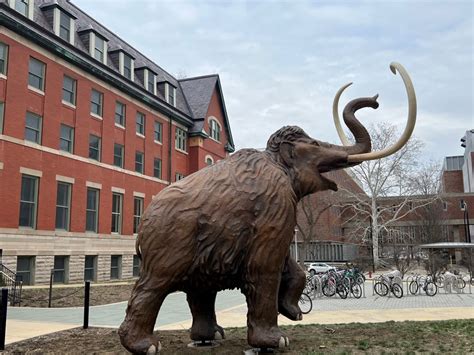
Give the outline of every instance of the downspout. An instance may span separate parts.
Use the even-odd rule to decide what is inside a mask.
[[[170,185],[172,182],[172,178],[171,174],[172,170],[172,143],[171,139],[172,135],[172,119],[170,116],[169,123],[168,138],[169,142],[168,151],[168,178]]]

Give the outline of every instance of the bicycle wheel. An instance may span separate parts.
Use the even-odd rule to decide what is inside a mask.
[[[389,290],[388,286],[384,283],[380,282],[376,282],[374,286],[374,290],[377,295],[382,296],[382,297],[387,295],[389,291]]]
[[[362,289],[360,285],[360,284],[355,283],[357,284],[352,285],[351,292],[354,297],[358,299],[362,296]]]
[[[409,285],[409,291],[412,295],[416,295],[418,291],[418,287],[419,289],[418,283],[414,280],[415,281],[411,281]]]
[[[433,296],[436,295],[437,291],[438,288],[437,288],[436,284],[430,281],[425,284],[424,289],[425,293],[429,296]]]
[[[303,293],[302,294],[300,297],[298,304],[303,314],[308,314],[312,309],[312,303],[311,299],[308,294]]]
[[[334,281],[326,281],[323,286],[322,291],[324,295],[328,297],[332,297],[336,292],[336,286]]]
[[[362,285],[365,281],[364,277],[362,276],[364,275],[359,274],[356,279],[356,283],[360,285]]]
[[[403,290],[401,286],[398,284],[396,283],[392,285],[391,290],[391,291],[396,298],[402,298],[403,296]]]
[[[444,277],[441,275],[440,275],[436,277],[435,276],[434,281],[435,283],[438,288],[442,288],[444,285]]]
[[[349,290],[342,284],[341,284],[337,287],[336,291],[340,298],[342,299],[346,299],[348,296]]]

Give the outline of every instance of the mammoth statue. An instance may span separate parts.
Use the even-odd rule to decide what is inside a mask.
[[[344,145],[333,145],[313,139],[297,126],[285,126],[270,136],[265,151],[244,148],[226,159],[199,171],[167,187],[155,197],[143,215],[136,244],[137,253],[142,260],[139,278],[135,284],[119,334],[123,345],[132,353],[153,353],[160,350],[161,345],[153,330],[157,315],[166,295],[179,290],[186,293],[193,320],[190,334],[191,340],[202,341],[224,338],[224,329],[216,322],[215,303],[217,291],[238,287],[245,296],[248,307],[248,344],[258,348],[275,348],[288,346],[289,340],[278,327],[277,318],[279,313],[293,320],[302,320],[302,314],[297,303],[305,284],[305,273],[288,254],[296,223],[296,206],[301,197],[323,190],[337,190],[337,184],[325,177],[323,173],[356,165],[364,160],[379,159],[395,152],[407,142],[414,128],[416,113],[416,100],[410,77],[399,63],[391,63],[393,73],[399,72],[405,84],[409,103],[408,122],[402,137],[394,146],[379,152],[371,152],[371,141],[368,133],[353,114],[363,107],[378,108],[377,96],[349,101],[343,112],[344,121],[355,137],[355,143],[351,145],[342,131],[337,110],[339,98],[346,85],[336,94],[333,111],[335,123]]]

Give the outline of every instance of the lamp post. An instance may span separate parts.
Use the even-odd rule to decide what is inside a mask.
[[[471,243],[470,226],[469,216],[468,211],[468,206],[466,201],[464,200],[463,199],[464,217],[464,226],[465,230],[466,240],[467,243]]]
[[[295,252],[295,258],[298,263],[298,251],[297,236],[298,228],[299,227],[295,226],[294,233]]]

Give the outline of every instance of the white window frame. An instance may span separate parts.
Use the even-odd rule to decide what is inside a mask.
[[[115,192],[113,192],[112,195],[112,216],[116,215],[118,219],[118,231],[113,231],[115,225],[111,225],[111,233],[114,234],[121,234],[122,232],[123,211],[123,202],[124,194]],[[119,211],[114,211],[114,196],[117,196],[119,199]]]
[[[187,153],[187,131],[179,127],[175,127],[175,149],[179,151]]]
[[[26,141],[38,144],[41,144],[42,140],[42,123],[43,119],[42,116],[41,116],[29,111],[28,110],[25,116],[25,139]],[[39,127],[37,130],[36,128],[27,126],[27,120],[28,114],[35,116],[35,118],[38,118],[39,123]],[[34,142],[35,141],[27,140],[26,137],[26,130],[28,129],[36,131],[37,131],[38,135],[38,140]]]
[[[57,230],[63,230],[68,231],[70,230],[71,210],[71,204],[72,188],[72,184],[70,183],[65,182],[61,181],[57,181],[57,193],[58,195],[59,185],[63,185],[67,187],[67,198],[66,205],[58,205],[57,196],[56,197],[56,209],[55,228]],[[58,221],[58,217],[57,212],[58,208],[61,208],[66,209],[67,214],[66,215],[66,223],[65,228],[59,228],[57,227]]]
[[[133,234],[137,234],[138,232],[138,228],[143,214],[144,208],[144,199],[145,198],[141,197],[134,196],[134,206],[133,225]],[[138,200],[138,214],[135,207],[137,207],[136,203]]]
[[[210,166],[214,164],[214,159],[211,157],[213,156],[207,155],[205,157],[205,162],[207,166]],[[208,160],[212,161],[211,162],[211,164],[208,164]]]
[[[31,56],[29,58],[28,66],[29,64],[28,71],[28,88],[32,89],[34,91],[44,94],[45,90],[46,70],[46,63],[43,62]],[[36,73],[31,73],[30,70],[30,66],[32,61],[36,61],[42,65],[41,75],[37,75]],[[37,86],[32,86],[29,81],[30,75],[37,77],[41,79],[41,83],[40,88],[35,87]]]
[[[98,118],[102,118],[103,116],[104,98],[104,94],[101,92],[95,89],[91,89],[90,104],[91,102],[90,111],[91,115]],[[93,98],[93,93],[95,92],[99,94],[100,103],[97,103],[92,100]],[[98,113],[93,112],[92,108],[92,104],[98,105],[100,112]]]
[[[124,76],[133,82],[134,80],[134,60],[130,55],[125,53],[122,51],[120,51],[119,54],[119,66],[120,74]],[[130,78],[126,77],[125,74],[125,56],[129,58],[130,58],[131,67],[130,68]]]
[[[146,90],[154,95],[156,95],[157,85],[157,81],[156,83],[157,78],[156,74],[155,74],[148,69],[145,69],[144,72],[144,85]],[[149,89],[149,80],[150,76],[153,76],[153,87],[151,92]]]
[[[77,80],[67,75],[64,75],[63,78],[62,97],[62,102],[66,104],[71,106],[76,107],[76,102],[77,84]],[[71,80],[73,82],[73,86],[72,91],[70,91],[64,87],[64,85],[66,78]],[[64,99],[64,91],[69,92],[67,93],[72,92],[72,102]]]
[[[75,28],[75,20],[67,13],[63,11],[57,7],[55,7],[53,11],[53,23],[54,33],[58,36],[60,37],[61,19],[61,13],[69,18],[69,37],[67,40],[69,43],[74,44]],[[67,39],[62,38],[65,40]]]
[[[107,64],[107,56],[108,58],[107,50],[108,46],[107,41],[106,39],[101,37],[102,36],[97,36],[95,32],[91,31],[89,36],[89,54],[95,59],[104,64]],[[102,62],[101,60],[96,58],[95,56],[95,52],[96,46],[95,47],[97,37],[99,37],[102,41],[103,39],[103,52],[102,50],[103,55]]]
[[[27,16],[29,19],[33,19],[34,11],[34,0],[26,0],[26,1],[28,4],[28,12]],[[12,9],[16,10],[16,6],[15,6],[17,1],[21,1],[19,0],[8,0],[9,4],[9,5]]]
[[[166,82],[165,87],[165,96],[166,102],[170,104],[175,107],[176,107],[176,88],[170,84],[171,83]],[[173,97],[173,102],[170,102],[169,96],[170,92],[170,90],[172,90],[174,94]]]
[[[221,143],[221,136],[222,128],[220,123],[214,116],[210,116],[208,119],[209,129],[209,134],[210,138],[217,142]],[[215,127],[212,126],[216,125],[215,126]]]
[[[2,58],[2,59],[4,63],[4,67],[3,71],[0,71],[0,77],[4,77],[5,78],[7,77],[8,67],[8,61],[9,49],[9,45],[5,43],[1,42],[0,43],[0,44],[3,48],[4,46],[4,58]]]

